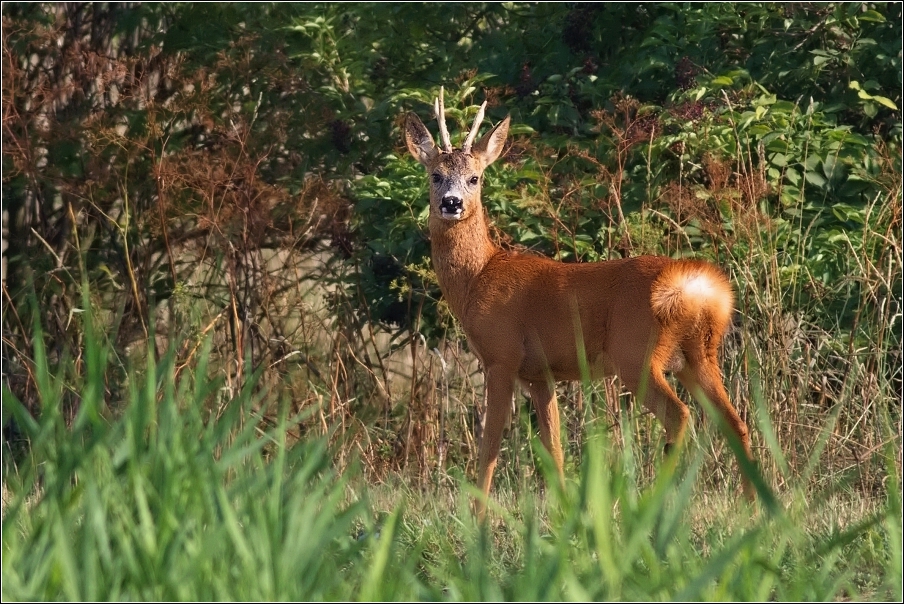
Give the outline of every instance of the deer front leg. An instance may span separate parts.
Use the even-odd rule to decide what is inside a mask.
[[[487,384],[487,406],[483,433],[479,451],[479,470],[478,485],[484,497],[476,502],[476,510],[479,522],[484,520],[486,509],[486,504],[491,487],[493,475],[498,458],[503,432],[509,420],[514,386],[514,373],[498,366],[487,368],[486,376]]]
[[[560,482],[564,487],[564,459],[561,442],[559,412],[556,399],[554,386],[545,382],[530,382],[529,389],[531,398],[539,424],[541,441],[552,457],[558,471]]]

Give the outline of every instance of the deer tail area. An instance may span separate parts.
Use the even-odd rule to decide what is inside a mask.
[[[704,335],[706,339],[714,338],[721,339],[730,323],[734,305],[734,294],[730,283],[720,268],[708,262],[693,260],[679,260],[667,265],[656,278],[651,289],[651,305],[653,313],[663,328],[685,332],[677,335],[679,339]]]

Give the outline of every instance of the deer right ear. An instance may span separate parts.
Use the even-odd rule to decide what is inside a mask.
[[[408,150],[415,159],[425,166],[435,158],[438,153],[433,137],[418,117],[413,113],[409,113],[405,121],[405,137]]]
[[[511,118],[508,115],[503,121],[498,124],[475,144],[472,151],[473,154],[481,159],[484,167],[488,166],[496,160],[502,152],[508,133]]]

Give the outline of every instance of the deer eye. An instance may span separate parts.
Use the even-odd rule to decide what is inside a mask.
[[[472,185],[477,185],[479,181],[479,177],[477,176],[473,176],[469,179],[469,183]]]
[[[440,174],[434,173],[432,176],[432,181],[434,184],[438,184],[442,182],[442,177]]]

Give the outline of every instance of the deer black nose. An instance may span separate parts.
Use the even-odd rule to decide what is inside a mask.
[[[460,212],[463,208],[463,202],[461,198],[454,196],[444,196],[441,200],[440,208],[442,212],[455,213]]]

